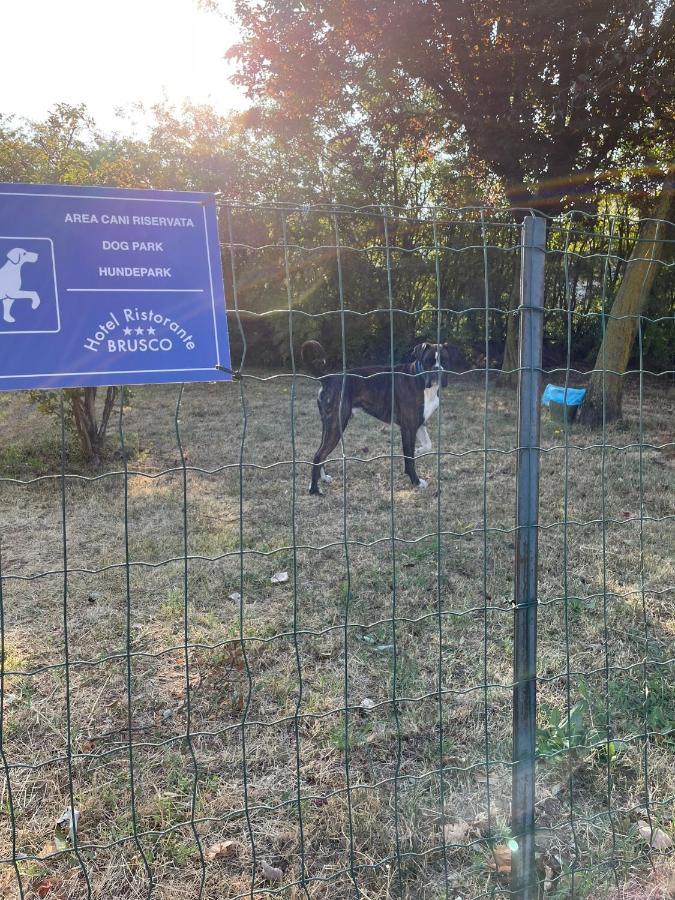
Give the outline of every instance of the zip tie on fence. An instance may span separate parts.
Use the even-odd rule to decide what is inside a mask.
[[[233,380],[241,380],[243,376],[240,369],[233,370],[233,369],[223,366],[217,363],[214,367],[216,370],[224,372],[231,375]]]

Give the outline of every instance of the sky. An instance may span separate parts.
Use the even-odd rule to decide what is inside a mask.
[[[232,0],[220,3],[225,16],[199,8],[197,0],[19,0],[2,4],[1,26],[4,88],[0,113],[40,120],[56,102],[85,103],[98,126],[107,131],[133,133],[143,129],[145,119],[136,112],[127,123],[116,112],[120,107],[129,109],[139,101],[147,106],[164,99],[177,106],[186,101],[212,104],[220,113],[246,105],[242,92],[227,80],[233,69],[222,57],[237,37],[236,25],[226,17],[233,5]]]

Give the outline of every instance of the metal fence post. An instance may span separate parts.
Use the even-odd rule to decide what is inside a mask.
[[[538,541],[540,406],[542,361],[546,220],[541,217],[530,216],[523,223],[522,240],[520,339],[518,402],[517,510],[515,572],[512,804],[512,869],[511,894],[518,900],[536,900],[538,892],[535,858],[534,810],[535,800],[536,670],[537,607],[537,563]]]

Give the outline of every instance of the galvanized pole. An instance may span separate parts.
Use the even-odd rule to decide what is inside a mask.
[[[511,894],[518,900],[536,900],[538,892],[535,858],[535,760],[536,702],[537,579],[541,370],[542,361],[546,220],[541,217],[531,216],[525,219],[522,229],[520,339],[518,406],[517,507],[515,574],[513,728],[512,809],[512,867]]]

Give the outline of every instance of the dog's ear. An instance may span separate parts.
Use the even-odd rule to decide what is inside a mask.
[[[22,256],[23,252],[21,248],[14,248],[7,253],[7,257],[12,264],[18,264]]]
[[[416,360],[421,362],[424,353],[428,347],[428,343],[424,342],[415,346],[413,351],[413,355]]]

